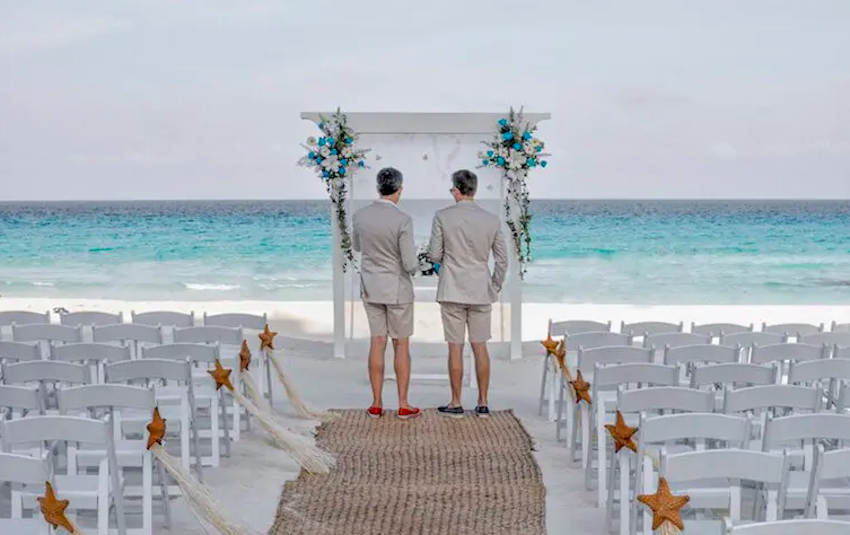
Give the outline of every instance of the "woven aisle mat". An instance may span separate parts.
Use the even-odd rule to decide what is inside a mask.
[[[329,475],[310,475],[302,472],[297,480],[286,483],[270,535],[322,534],[327,535],[498,535],[502,534],[540,535],[545,533],[545,492],[540,471],[532,454],[533,441],[511,411],[495,411],[488,420],[468,416],[459,420],[445,417],[430,409],[414,420],[400,421],[390,413],[377,420],[369,419],[364,410],[344,410],[341,418],[320,427],[317,436],[318,446],[337,454],[337,466]]]

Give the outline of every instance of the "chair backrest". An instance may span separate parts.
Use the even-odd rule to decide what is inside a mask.
[[[187,382],[191,383],[191,367],[187,361],[146,358],[145,359],[133,360],[107,364],[105,371],[106,381],[112,383],[120,383],[147,380],[171,380]]]
[[[697,344],[695,345],[686,345],[674,347],[665,346],[664,351],[664,363],[668,365],[673,365],[691,363],[732,363],[737,362],[740,348],[706,344]]]
[[[163,343],[161,330],[159,328],[145,325],[126,323],[97,326],[93,326],[93,338],[94,342],[99,342],[132,341],[156,344]]]
[[[801,519],[785,520],[735,526],[730,528],[728,535],[799,535],[803,534],[820,535],[847,535],[850,531],[850,522],[834,520]]]
[[[846,323],[839,323],[833,320],[830,331],[835,332],[850,332],[850,322]]]
[[[646,444],[659,443],[690,439],[700,439],[725,442],[727,447],[745,448],[749,439],[751,420],[745,417],[727,415],[712,413],[683,413],[648,417],[642,416],[639,426],[639,439]]]
[[[711,336],[694,333],[685,333],[666,333],[653,335],[649,336],[644,339],[644,347],[650,348],[653,347],[660,350],[667,346],[672,347],[676,347],[701,344],[709,344],[711,340]]]
[[[609,387],[627,384],[640,384],[650,386],[675,386],[678,382],[678,371],[677,367],[650,363],[631,363],[629,364],[617,364],[605,366],[597,364],[593,375],[593,387]]]
[[[658,321],[645,321],[643,322],[637,322],[628,324],[624,322],[621,322],[620,332],[634,337],[670,333],[683,332],[684,326],[684,322],[676,324]]]
[[[12,326],[12,337],[14,341],[23,342],[45,341],[52,342],[63,342],[67,343],[82,342],[82,332],[80,328],[65,325],[43,324],[18,325],[16,324]]]
[[[824,324],[822,323],[818,325],[802,323],[790,323],[776,324],[770,325],[763,322],[761,330],[763,332],[775,333],[785,336],[800,336],[824,331]]]
[[[41,354],[39,345],[21,342],[16,342],[0,341],[0,361],[15,362],[24,361],[41,360]]]
[[[808,383],[825,379],[834,379],[850,381],[850,358],[833,358],[808,361],[804,361],[792,363],[789,372],[788,383]]]
[[[714,393],[685,387],[669,386],[652,387],[635,389],[618,388],[618,410],[625,413],[664,411],[697,412],[713,412],[715,402]]]
[[[590,332],[610,332],[612,324],[610,320],[606,323],[589,320],[579,320],[555,321],[549,320],[548,334],[554,337],[570,334],[574,335],[576,334]]]
[[[65,362],[47,361],[32,361],[5,365],[2,365],[3,379],[6,384],[20,384],[44,381],[57,382],[73,384],[89,384],[91,380],[90,372],[87,366]]]
[[[5,481],[29,485],[43,485],[45,481],[52,480],[50,466],[47,460],[43,458],[17,454],[7,453],[0,453],[0,481]]]
[[[596,365],[635,363],[651,363],[652,359],[652,350],[630,346],[608,346],[586,349],[582,346],[579,346],[577,360],[577,367],[583,374],[588,375],[593,372]]]
[[[149,359],[153,358],[158,359],[178,360],[183,361],[187,359],[194,362],[199,362],[214,363],[216,359],[220,358],[220,349],[218,345],[211,345],[191,343],[178,343],[142,348],[142,359]]]
[[[41,399],[37,390],[21,386],[7,385],[0,385],[0,409],[5,408],[19,409],[26,411],[42,411],[42,406]]]
[[[691,372],[691,387],[696,388],[700,386],[717,384],[743,386],[771,385],[777,383],[778,367],[772,364],[762,365],[739,363],[720,363],[701,366],[696,366]]]
[[[223,345],[241,345],[243,338],[242,329],[217,326],[195,326],[197,327],[180,328],[174,329],[174,343],[219,343]]]
[[[156,327],[161,326],[180,327],[180,328],[193,326],[195,321],[194,312],[186,313],[167,311],[154,311],[141,313],[131,312],[131,323],[152,326]]]
[[[46,441],[61,441],[91,444],[104,444],[110,442],[110,436],[108,422],[103,420],[60,415],[46,415],[8,420],[0,422],[2,441],[4,448],[14,445]]]
[[[722,337],[728,335],[741,333],[752,332],[754,327],[754,324],[745,325],[730,323],[717,323],[699,324],[691,323],[691,332],[698,334],[706,334],[712,337]]]
[[[618,333],[606,332],[586,332],[577,334],[569,334],[565,335],[565,347],[567,351],[575,351],[580,347],[585,350],[594,348],[610,346],[631,346],[631,338],[627,335]]]
[[[821,332],[801,336],[800,343],[801,343],[819,346],[825,344],[831,347],[835,345],[842,346],[850,346],[850,332]]]
[[[796,362],[821,359],[828,355],[828,349],[821,345],[812,345],[800,343],[781,343],[764,346],[754,346],[752,351],[750,361],[755,364],[761,364],[778,361],[787,361]]]
[[[724,399],[724,412],[728,414],[749,411],[760,411],[766,409],[780,408],[816,412],[821,409],[822,391],[818,388],[795,385],[781,385],[773,384],[748,387],[736,389],[727,389]]]
[[[756,344],[762,346],[782,343],[786,341],[786,337],[781,334],[766,332],[742,332],[738,333],[725,335],[720,338],[720,343],[729,346],[736,346],[747,347]]]
[[[111,345],[100,343],[72,343],[74,344],[56,345],[51,346],[51,360],[69,362],[98,361],[108,360],[113,362],[125,360],[131,358],[131,352],[129,347]]]
[[[75,326],[83,326],[106,325],[119,323],[123,323],[123,311],[116,314],[112,313],[96,311],[81,311],[60,315],[60,321],[62,325]]]
[[[256,330],[263,330],[268,323],[268,319],[267,314],[260,315],[240,313],[228,313],[209,315],[205,312],[203,316],[204,325],[211,326],[219,326],[235,328],[240,328]]]
[[[810,479],[810,484],[806,507],[806,517],[815,518],[815,509],[820,489],[821,480],[841,480],[846,483],[850,475],[850,448],[841,448],[826,452],[823,444],[817,443],[815,449],[814,462]]]
[[[0,326],[6,326],[14,324],[50,324],[50,315],[49,310],[43,313],[39,313],[27,311],[0,311]]]
[[[662,449],[661,464],[661,474],[671,483],[679,483],[722,478],[727,479],[751,481],[778,485],[783,482],[788,466],[788,458],[783,454],[776,454],[744,449],[731,448],[729,449],[717,449],[671,454],[666,454]]]
[[[116,384],[102,384],[73,387],[57,391],[57,399],[60,412],[64,414],[70,411],[85,410],[96,408],[122,408],[152,410],[156,405],[156,400],[154,392],[148,388]]]
[[[765,425],[764,438],[764,448],[768,449],[773,445],[794,441],[818,439],[850,441],[850,415],[833,413],[818,413],[814,414],[798,414],[775,418],[768,417]]]

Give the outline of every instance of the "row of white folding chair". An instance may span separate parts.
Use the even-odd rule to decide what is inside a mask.
[[[803,519],[795,519],[772,522],[756,523],[739,526],[729,526],[724,535],[798,535],[802,534],[823,535],[850,535],[850,522],[842,521]]]
[[[48,454],[38,457],[27,455],[0,452],[0,481],[10,484],[12,492],[19,493],[23,484],[40,492],[44,489],[46,481],[52,481],[52,467]],[[11,509],[9,518],[0,517],[0,533],[7,533],[19,535],[52,535],[52,529],[41,515],[35,514],[30,518],[24,518],[21,500],[16,499],[11,502]]]
[[[198,325],[194,311],[187,313],[172,311],[153,311],[138,313],[131,311],[130,316],[130,323],[154,326],[187,327]],[[80,311],[59,314],[59,323],[63,325],[82,326],[108,325],[125,322],[123,312],[113,313],[97,311]],[[267,322],[267,315],[235,313],[209,314],[203,313],[203,325],[213,325],[262,329]],[[16,324],[51,324],[51,316],[49,311],[42,313],[27,311],[0,311],[0,327]]]

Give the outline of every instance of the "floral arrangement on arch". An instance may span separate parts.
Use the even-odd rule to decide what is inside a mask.
[[[511,108],[507,117],[498,121],[498,128],[493,140],[483,142],[487,149],[478,153],[483,167],[497,167],[502,171],[506,186],[505,207],[506,222],[511,234],[512,240],[519,264],[521,278],[525,277],[531,257],[531,240],[530,225],[532,217],[527,184],[527,177],[530,170],[538,167],[545,168],[548,162],[544,158],[551,155],[543,151],[546,143],[535,137],[536,126],[525,121],[522,108],[518,111]]]
[[[318,126],[322,134],[318,139],[311,135],[302,146],[308,153],[297,161],[300,166],[313,169],[324,183],[330,199],[334,206],[339,232],[344,271],[355,264],[347,207],[348,187],[347,177],[352,176],[359,169],[368,167],[365,162],[365,154],[370,150],[357,148],[358,134],[348,125],[346,115],[338,109],[328,118],[321,115]]]

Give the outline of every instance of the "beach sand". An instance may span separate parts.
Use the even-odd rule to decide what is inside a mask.
[[[850,306],[652,306],[524,304],[523,312],[524,359],[512,361],[497,358],[493,362],[490,401],[493,409],[512,408],[539,445],[535,454],[546,484],[547,525],[549,533],[604,535],[604,510],[595,508],[595,493],[584,490],[583,470],[569,463],[564,445],[555,443],[553,424],[536,415],[542,350],[537,341],[545,335],[548,318],[613,320],[616,331],[620,321],[659,320],[705,323],[710,322],[762,323],[797,322],[821,323],[850,322]],[[304,399],[317,408],[367,407],[370,401],[365,355],[360,354],[344,359],[332,359],[332,304],[328,302],[293,303],[252,301],[188,302],[134,302],[69,299],[22,299],[0,298],[0,310],[27,310],[42,311],[61,306],[69,311],[86,310],[123,311],[129,322],[129,310],[194,310],[196,314],[227,312],[269,313],[272,329],[279,331],[287,369]],[[283,483],[297,476],[297,466],[284,453],[269,445],[257,427],[233,447],[231,458],[223,459],[221,468],[205,470],[205,481],[226,511],[264,533],[271,525]],[[441,334],[438,309],[435,303],[420,303],[417,307],[417,337],[425,341],[439,341]],[[448,400],[447,384],[413,383],[410,400],[421,407],[433,407]],[[171,533],[198,535],[206,534],[180,498],[172,502],[173,526]],[[414,354],[413,373],[445,373],[445,358],[418,356]],[[280,384],[275,394],[276,408],[286,414],[291,414]],[[394,382],[386,382],[384,396],[387,409],[394,408]],[[290,427],[308,432],[315,423],[289,417]],[[475,392],[465,391],[464,404],[471,408],[475,402]],[[159,527],[153,533],[163,535],[170,532]],[[392,371],[391,357],[387,356],[387,372]],[[366,334],[355,327],[355,338]]]

